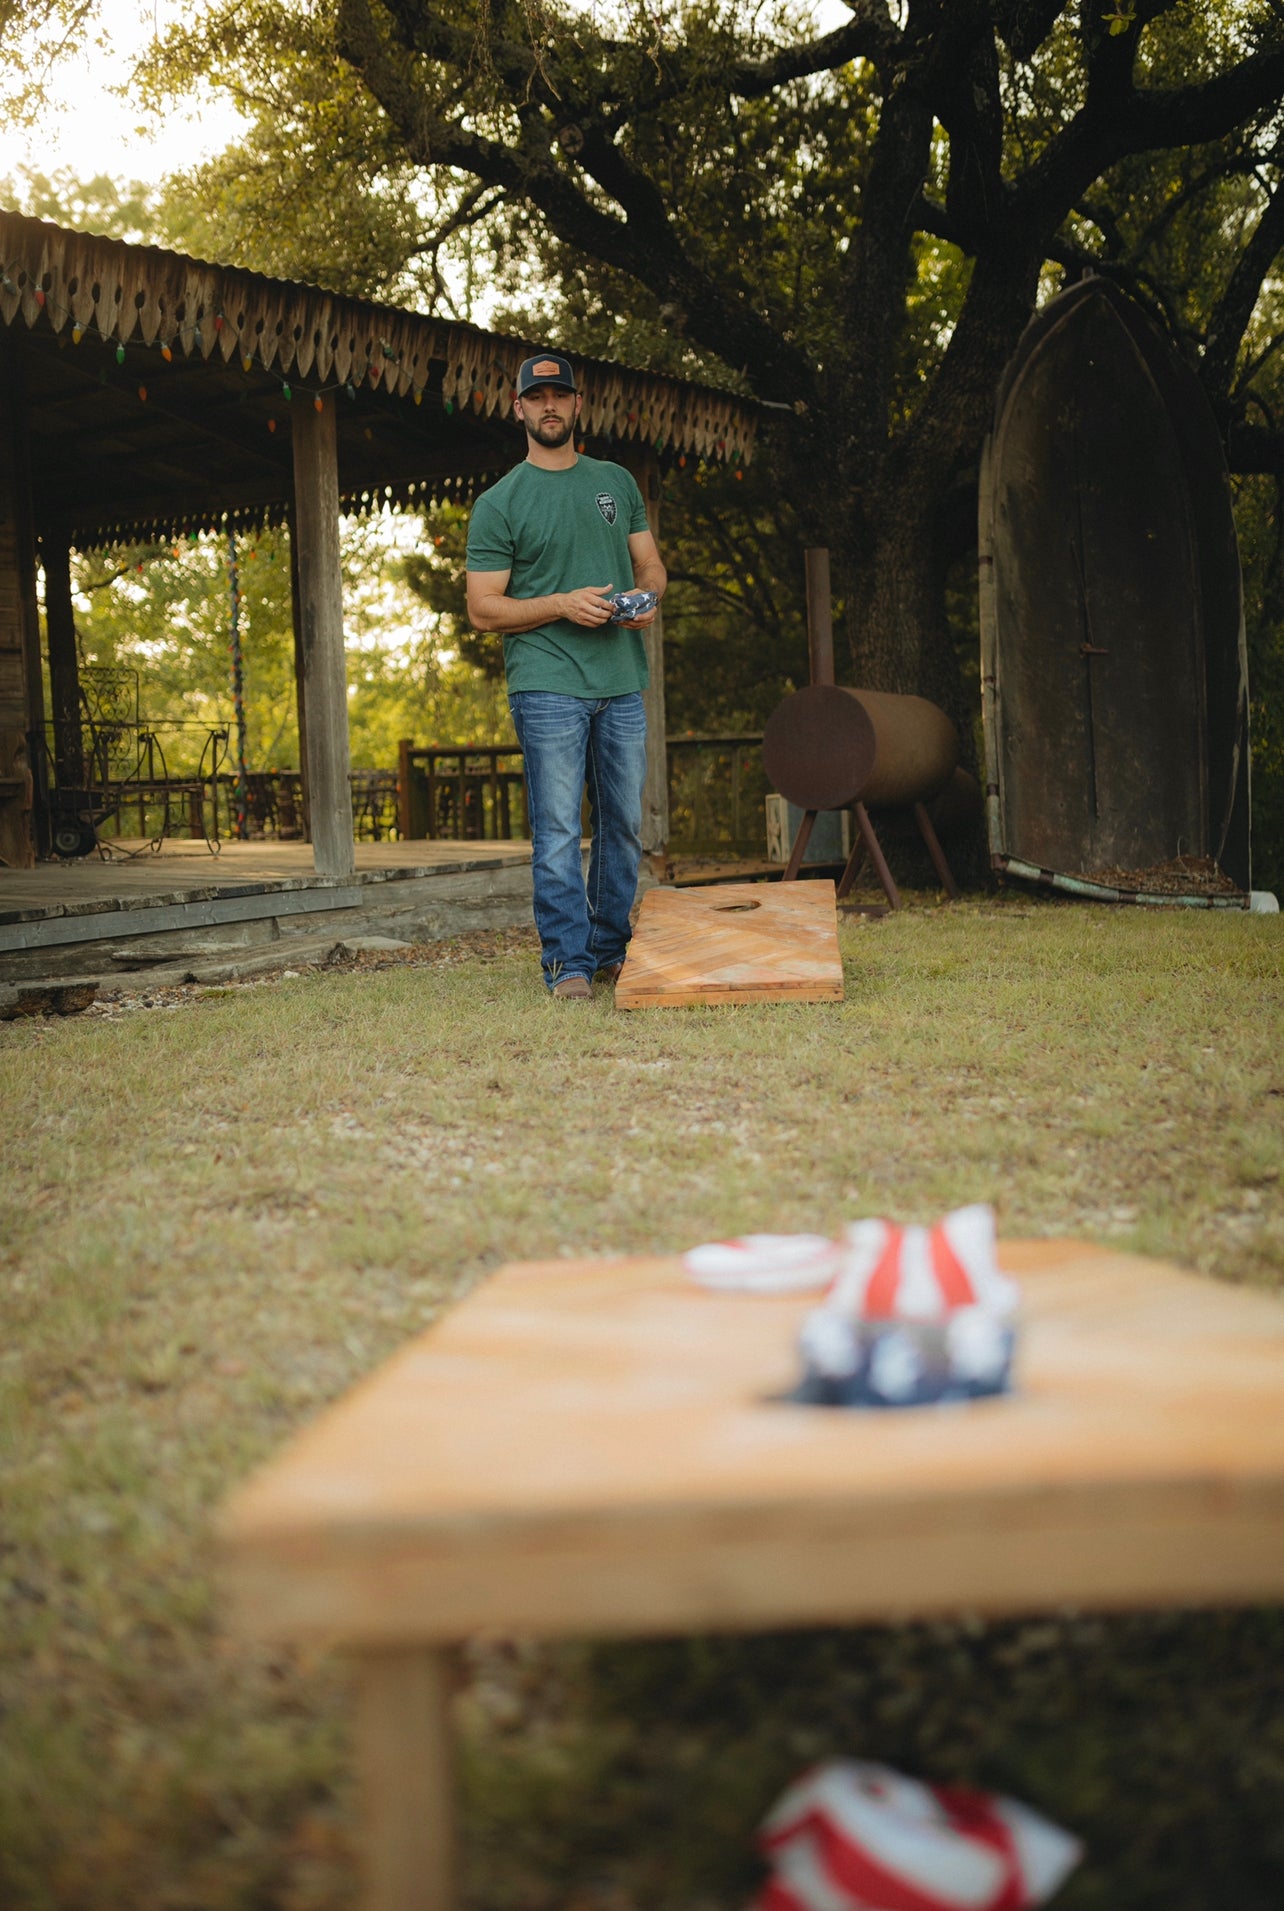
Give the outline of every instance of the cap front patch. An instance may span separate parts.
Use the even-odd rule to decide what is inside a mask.
[[[534,363],[530,369],[531,377],[544,377],[559,378],[562,374],[562,365],[556,361],[544,359]]]

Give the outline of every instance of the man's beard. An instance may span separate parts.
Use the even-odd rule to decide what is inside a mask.
[[[572,439],[576,423],[575,418],[564,423],[560,418],[532,421],[524,417],[523,422],[528,435],[545,448],[556,449],[562,447]]]

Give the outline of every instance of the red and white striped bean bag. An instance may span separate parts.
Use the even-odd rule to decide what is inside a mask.
[[[997,1268],[994,1211],[983,1203],[952,1211],[932,1228],[901,1227],[884,1220],[862,1220],[846,1228],[846,1254],[826,1296],[825,1305],[854,1318],[937,1321],[962,1308],[980,1307],[1002,1317],[1014,1312],[1019,1298],[1016,1284]]]
[[[1046,1902],[1083,1856],[1079,1841],[1029,1808],[1009,1798],[958,1788],[927,1785],[877,1763],[837,1760],[812,1770],[787,1789],[762,1825],[758,1840],[773,1869],[752,1911],[1017,1911]]]

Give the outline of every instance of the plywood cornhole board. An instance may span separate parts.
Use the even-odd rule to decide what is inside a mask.
[[[625,965],[614,992],[617,1009],[708,1004],[837,1001],[843,999],[842,967],[838,949],[834,882],[818,880],[791,884],[741,883],[682,889],[653,888],[644,895]]]
[[[994,1614],[1053,1607],[1255,1602],[1284,1595],[1284,1303],[1145,1260],[1067,1242],[1004,1243],[1000,1263],[1023,1283],[1025,1311],[1017,1396],[947,1408],[864,1414],[780,1403],[795,1377],[795,1333],[810,1299],[716,1295],[695,1288],[674,1258],[506,1267],[321,1418],[230,1499],[218,1525],[223,1576],[239,1626],[257,1637],[344,1643],[361,1664],[357,1744],[364,1777],[370,1911],[455,1911],[447,1644],[479,1629],[569,1635],[745,1628],[902,1618],[969,1609]]]

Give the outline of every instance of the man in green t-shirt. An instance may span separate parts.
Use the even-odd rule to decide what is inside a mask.
[[[641,854],[641,808],[646,766],[646,728],[641,693],[649,680],[642,629],[654,620],[655,609],[622,623],[613,620],[611,596],[635,588],[663,595],[667,579],[635,479],[621,466],[576,454],[575,432],[582,405],[572,366],[560,353],[545,351],[522,363],[513,410],[527,437],[527,458],[476,500],[471,516],[466,558],[468,615],[475,629],[502,634],[510,709],[524,757],[533,858],[534,908],[546,984],[557,1000],[588,1000],[596,973],[614,980],[624,963]],[[580,851],[581,803],[587,785],[592,845],[586,885]]]

